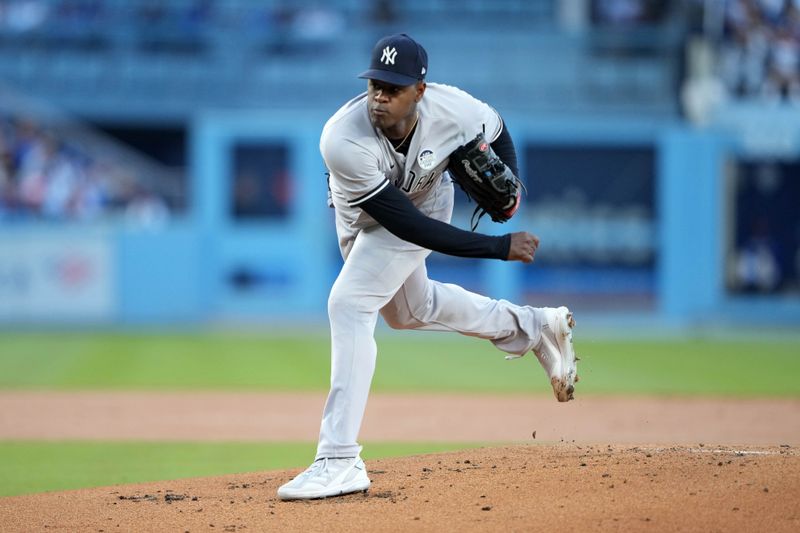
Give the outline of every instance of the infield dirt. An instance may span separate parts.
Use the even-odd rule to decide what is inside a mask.
[[[0,498],[0,532],[57,531],[124,532],[335,531],[755,531],[800,531],[800,399],[614,398],[596,397],[560,405],[550,397],[502,396],[375,395],[369,405],[364,430],[370,440],[443,440],[526,442],[450,453],[366,462],[373,485],[367,493],[309,502],[279,502],[275,489],[298,473],[299,469],[158,482]],[[22,392],[0,392],[0,439],[155,439],[314,440],[324,395],[281,395],[184,393]]]
[[[0,499],[0,522],[6,532],[51,531],[162,531],[166,532],[187,531],[551,531],[798,531],[800,527],[800,457],[792,447],[733,448],[709,445],[690,447],[587,445],[529,445],[477,449],[460,452],[371,461],[367,466],[373,482],[369,492],[309,502],[280,502],[274,490],[299,470],[268,472],[101,488]]]
[[[528,443],[534,430],[539,443],[564,441],[634,444],[645,443],[693,445],[704,442],[734,445],[800,445],[800,398],[606,397],[581,397],[572,402],[558,403],[551,395],[373,394],[369,400],[360,437],[365,442],[431,442]],[[317,441],[320,418],[326,397],[324,393],[140,392],[90,392],[0,391],[0,439],[10,440],[197,441]]]

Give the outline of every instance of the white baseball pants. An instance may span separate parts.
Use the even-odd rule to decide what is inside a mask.
[[[324,410],[316,458],[331,457],[354,457],[362,450],[357,441],[375,367],[377,353],[374,332],[379,311],[389,326],[398,329],[418,329],[432,331],[450,331],[491,340],[499,349],[511,354],[525,354],[538,343],[540,334],[540,318],[536,309],[472,293],[456,285],[428,280],[425,260],[431,251],[399,239],[381,226],[377,225],[360,231],[352,242],[344,241],[342,247],[345,263],[331,290],[328,305],[331,334],[331,387]],[[453,206],[453,188],[451,183],[441,184],[421,208],[422,212],[449,223]]]

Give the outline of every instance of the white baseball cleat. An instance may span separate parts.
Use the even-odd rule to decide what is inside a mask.
[[[576,324],[573,315],[568,308],[562,306],[558,308],[542,308],[540,312],[544,313],[540,343],[532,349],[550,379],[555,395],[559,402],[566,402],[573,399],[574,385],[578,380],[577,369],[577,362],[572,343],[572,330]],[[509,355],[505,359],[516,359],[521,355]]]
[[[279,499],[284,500],[315,499],[340,495],[367,490],[371,483],[367,475],[365,464],[359,456],[352,458],[323,458],[315,461],[310,467],[290,481],[279,488],[277,492]]]
[[[559,402],[565,402],[573,399],[574,385],[577,380],[577,362],[572,343],[572,330],[575,325],[574,317],[567,307],[562,307],[556,308],[543,308],[545,321],[542,327],[540,343],[533,350],[550,379],[555,395]]]

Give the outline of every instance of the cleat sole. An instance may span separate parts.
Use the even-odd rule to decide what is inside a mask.
[[[559,402],[567,402],[574,399],[574,386],[576,374],[576,359],[572,345],[572,330],[576,323],[572,312],[568,312],[559,319],[556,327],[559,339],[558,344],[559,353],[571,353],[572,357],[572,370],[560,377],[554,377],[551,381],[554,391],[556,397]]]

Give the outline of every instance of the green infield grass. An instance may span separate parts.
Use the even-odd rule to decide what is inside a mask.
[[[327,334],[302,335],[221,332],[203,333],[7,333],[0,333],[0,389],[97,390],[226,390],[247,391],[326,390],[329,383],[329,346]],[[579,367],[581,394],[639,394],[764,396],[800,396],[800,343],[796,340],[723,340],[703,339],[633,340],[575,339],[576,352],[582,357]],[[387,392],[550,393],[549,384],[532,354],[515,361],[504,361],[503,354],[486,341],[452,335],[413,332],[378,335],[379,356],[372,391]]]
[[[50,491],[57,491],[102,486],[177,479],[306,467],[315,454],[316,443],[202,443],[128,442],[120,443],[98,442],[49,442],[7,441],[0,444],[0,497]],[[362,454],[366,460],[474,448],[481,444],[367,443]],[[169,484],[165,483],[163,488],[170,489]]]

